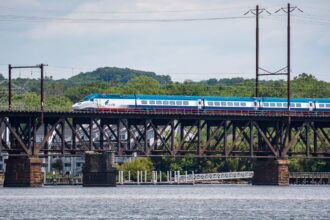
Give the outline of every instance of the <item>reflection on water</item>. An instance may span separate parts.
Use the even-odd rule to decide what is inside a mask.
[[[188,219],[257,219],[293,219],[330,218],[329,204],[330,200],[330,186],[295,186],[285,187],[238,185],[195,185],[193,186],[119,186],[115,188],[84,188],[80,186],[68,187],[18,188],[0,188],[0,218],[6,219],[19,218],[31,218],[46,219],[51,218],[74,219],[116,218],[121,219],[137,218],[144,219],[175,219],[179,218]]]

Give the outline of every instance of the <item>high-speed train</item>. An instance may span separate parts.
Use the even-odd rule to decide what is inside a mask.
[[[164,111],[179,110],[186,110],[197,111],[201,110],[210,111],[220,111],[224,110],[229,111],[245,110],[266,111],[287,111],[287,98],[254,97],[232,97],[210,96],[188,96],[166,95],[141,95],[129,94],[125,95],[115,94],[104,94],[94,93],[85,97],[83,101],[74,104],[72,107],[74,111],[96,111],[147,110],[152,110],[156,111],[160,110]],[[315,111],[330,112],[330,98],[291,98],[290,110],[295,111],[303,111],[308,112]]]

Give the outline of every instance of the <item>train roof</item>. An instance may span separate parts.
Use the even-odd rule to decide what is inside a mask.
[[[330,103],[330,99],[328,98],[316,98],[314,99],[316,102],[323,103]]]
[[[106,94],[94,93],[85,97],[84,100],[87,100],[95,98],[114,99],[119,99],[123,98],[128,99],[136,99],[134,98],[141,99],[152,99],[173,100],[192,100],[203,99],[213,101],[221,100],[232,101],[252,101],[255,99],[251,97],[232,97],[212,96],[190,96],[170,95],[146,95],[140,94],[142,95],[124,94]]]
[[[172,95],[137,95],[137,98],[140,99],[154,99],[171,100],[196,100],[204,98],[201,96],[188,96]]]
[[[93,93],[85,97],[84,98],[85,101],[95,98],[99,98],[99,95],[101,94],[97,93]]]
[[[262,97],[261,99],[262,101],[271,102],[287,102],[288,99],[286,98],[270,97]],[[291,98],[290,101],[293,102],[306,102],[313,101],[313,99],[311,98]]]
[[[207,101],[253,101],[256,99],[252,97],[233,97],[227,96],[229,97],[217,96],[204,96],[204,99]]]
[[[258,100],[266,102],[287,102],[287,98],[269,97],[239,97],[231,96],[233,97],[227,96],[228,97],[220,96],[191,96],[169,95],[147,95],[141,94],[137,95],[131,94],[108,94],[92,93],[84,98],[84,100],[88,100],[96,98],[113,99],[133,99],[137,98],[138,99],[153,99],[158,100],[156,99],[169,100],[193,100],[204,99],[207,101],[251,101]],[[322,103],[330,103],[330,98],[291,98],[291,102],[305,102],[314,101]]]

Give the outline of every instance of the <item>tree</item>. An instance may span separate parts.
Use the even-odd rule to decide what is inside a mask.
[[[161,94],[162,92],[162,88],[160,87],[160,83],[156,80],[150,77],[146,76],[138,76],[128,81],[127,85],[127,89],[128,93],[135,94]]]
[[[45,110],[55,110],[68,111],[72,109],[72,104],[73,104],[67,97],[63,96],[48,96],[45,101],[45,105],[44,106]]]
[[[64,165],[62,159],[59,158],[55,160],[52,164],[52,168],[54,169],[59,173],[61,173],[63,171]]]
[[[69,88],[65,93],[65,96],[69,98],[73,103],[80,101],[86,96],[92,93],[103,93],[103,91],[107,89],[109,85],[106,83],[102,82],[98,81],[100,82],[91,82],[81,85],[74,87]]]
[[[136,159],[129,161],[128,161],[121,165],[117,167],[119,171],[124,171],[125,178],[127,179],[128,177],[128,171],[132,172],[131,173],[131,179],[136,181],[137,179],[137,171],[147,171],[147,172],[149,178],[153,169],[153,164],[150,158],[136,158]]]
[[[39,108],[40,104],[40,96],[33,92],[28,92],[26,93],[14,94],[12,99],[13,101],[13,107],[14,107],[26,110],[35,110]]]

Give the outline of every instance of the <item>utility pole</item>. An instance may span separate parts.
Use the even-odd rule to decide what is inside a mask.
[[[43,93],[44,87],[44,66],[49,66],[45,64],[41,64],[33,66],[13,66],[9,64],[8,69],[8,78],[9,82],[8,83],[8,110],[11,111],[12,109],[12,90],[11,86],[12,82],[12,69],[24,69],[39,68],[40,70],[41,75],[40,90],[41,88],[40,95],[41,99],[40,100],[41,120],[42,125],[43,123],[43,114],[44,108],[43,110],[44,102],[44,91]]]
[[[12,68],[10,64],[9,63],[8,70],[8,110],[11,111],[12,104],[11,103],[11,95],[12,97],[11,90],[12,90],[11,87],[11,78],[12,74],[11,72]]]
[[[287,13],[287,65],[286,69],[287,81],[287,107],[288,115],[287,130],[287,134],[288,142],[290,142],[290,136],[291,118],[290,114],[291,104],[291,38],[290,34],[291,32],[290,25],[291,21],[290,18],[291,12],[292,12],[297,9],[298,10],[301,12],[303,12],[302,10],[297,7],[291,7],[289,3],[288,2],[287,8],[281,8],[274,12],[277,13],[281,11],[282,11],[285,13]],[[286,155],[281,155],[281,157],[285,156]],[[282,151],[281,154],[283,153]]]
[[[292,12],[297,9],[298,10],[301,12],[303,12],[302,10],[297,7],[292,7],[291,8],[290,3],[288,3],[287,8],[281,8],[274,12],[277,13],[281,11],[282,11],[288,15],[287,18],[287,73],[286,71],[287,79],[287,97],[288,101],[287,106],[288,113],[290,112],[291,98],[291,38],[290,34],[291,30],[290,24],[291,22],[290,18],[291,12]]]
[[[244,15],[251,13],[256,16],[256,73],[255,90],[255,96],[258,97],[259,95],[259,14],[266,12],[270,15],[271,15],[271,13],[265,9],[259,9],[259,5],[256,5],[256,9],[252,9],[245,13]]]

